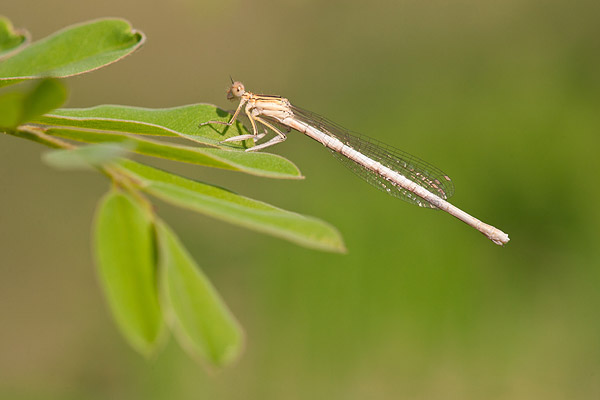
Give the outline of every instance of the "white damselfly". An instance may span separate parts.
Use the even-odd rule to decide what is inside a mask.
[[[247,149],[246,151],[256,151],[284,141],[287,135],[274,125],[280,124],[303,133],[326,146],[355,173],[371,184],[389,194],[419,206],[443,210],[478,230],[496,244],[503,245],[509,241],[508,235],[498,229],[475,218],[446,201],[454,192],[454,186],[450,178],[440,170],[430,164],[393,147],[362,135],[352,134],[345,129],[315,114],[294,106],[285,98],[279,96],[254,94],[245,90],[243,83],[233,82],[227,93],[228,100],[239,99],[240,103],[229,122],[219,121],[202,122],[200,126],[215,124],[232,125],[243,108],[251,124],[253,133],[227,138],[222,142],[230,142],[250,139],[259,140],[267,133],[259,133],[257,123],[273,131],[277,135],[266,142]]]

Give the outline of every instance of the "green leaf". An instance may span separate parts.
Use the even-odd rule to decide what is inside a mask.
[[[145,355],[149,355],[155,351],[159,344],[164,325],[158,299],[156,266],[154,252],[153,220],[151,214],[131,196],[118,190],[111,190],[100,202],[96,218],[95,237],[95,248],[100,281],[115,319],[123,334],[135,349]]]
[[[134,148],[134,143],[122,142],[120,143],[105,143],[89,145],[67,150],[55,150],[44,153],[42,157],[43,161],[47,164],[58,169],[91,169],[91,167],[99,167],[105,164],[112,162],[121,157],[125,156],[130,150]]]
[[[193,356],[214,366],[223,366],[230,363],[238,357],[243,347],[243,331],[217,292],[173,233],[163,221],[156,221],[159,261],[159,268],[161,272],[161,284],[165,311],[170,314],[168,318],[173,330],[184,348]]]
[[[29,33],[25,30],[15,29],[9,19],[3,16],[0,16],[0,57],[4,57],[17,50],[29,41]]]
[[[0,130],[3,128],[13,128],[19,125],[23,111],[23,106],[26,95],[24,92],[8,92],[0,95]]]
[[[67,95],[67,91],[63,84],[59,81],[54,79],[44,79],[38,83],[28,92],[10,92],[0,95],[0,127],[9,128],[14,128],[21,124],[39,116],[60,106],[66,101]]]
[[[213,120],[228,121],[232,115],[210,104],[194,104],[162,109],[154,109],[117,105],[103,105],[82,109],[59,109],[35,122],[58,126],[74,126],[82,128],[105,130],[147,135],[170,136],[179,136],[200,143],[216,146],[225,138],[249,133],[241,122],[237,121],[231,127],[223,125],[211,125],[200,128],[199,123]],[[246,141],[247,147],[252,145],[251,140]],[[228,147],[243,147],[232,145]]]
[[[283,210],[262,202],[241,196],[220,188],[191,180],[141,164],[128,160],[123,160],[120,165],[124,172],[133,177],[143,190],[169,203],[220,219],[227,222],[285,239],[303,246],[326,251],[339,252],[345,252],[343,241],[338,231],[329,224],[320,220]]]
[[[9,84],[25,79],[32,79],[42,77],[67,77],[91,71],[115,62],[129,54],[141,46],[145,40],[144,35],[140,32],[133,30],[127,21],[120,19],[101,19],[68,27],[32,44],[16,54],[0,63],[0,87]]]
[[[61,106],[67,100],[67,89],[58,79],[44,79],[37,84],[31,93],[25,98],[23,114],[21,121],[21,123],[29,121]]]
[[[161,142],[126,134],[111,133],[94,130],[85,130],[73,128],[49,128],[45,132],[50,135],[88,143],[125,142],[135,144],[133,151],[146,155],[211,167],[243,172],[254,175],[272,178],[299,179],[303,178],[295,164],[280,156],[268,153],[248,153],[241,151],[214,148],[185,146],[167,142]]]

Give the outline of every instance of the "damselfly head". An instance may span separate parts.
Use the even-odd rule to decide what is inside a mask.
[[[227,94],[227,99],[232,100],[236,98],[240,98],[245,92],[245,90],[244,85],[240,82],[237,81],[232,83],[231,87],[228,89]]]

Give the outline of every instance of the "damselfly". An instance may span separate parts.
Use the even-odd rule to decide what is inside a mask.
[[[240,82],[233,82],[227,93],[228,100],[239,99],[240,103],[229,122],[219,121],[202,122],[200,126],[215,124],[232,125],[243,109],[252,126],[252,134],[241,135],[225,139],[223,143],[250,139],[259,140],[266,134],[258,131],[258,124],[273,131],[277,136],[263,143],[247,149],[246,151],[256,151],[284,141],[287,135],[275,125],[279,124],[303,133],[326,146],[355,173],[374,186],[394,196],[419,206],[443,210],[478,230],[495,243],[504,246],[509,240],[508,235],[498,229],[475,218],[446,201],[454,192],[454,186],[450,178],[440,170],[430,164],[393,147],[362,135],[356,135],[318,115],[294,106],[285,98],[279,96],[254,94],[245,90],[244,85]]]

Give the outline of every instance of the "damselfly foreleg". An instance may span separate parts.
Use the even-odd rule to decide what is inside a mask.
[[[200,123],[198,126],[201,127],[212,124],[218,124],[222,125],[231,126],[238,116],[239,113],[246,102],[245,100],[241,100],[239,105],[229,122],[219,121],[217,121],[213,120]]]

